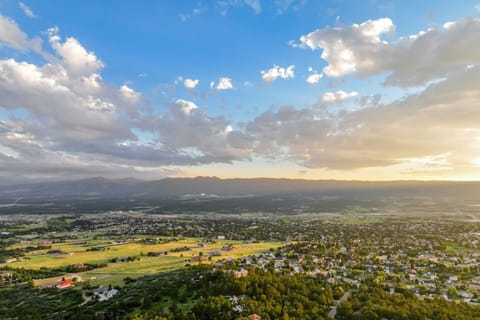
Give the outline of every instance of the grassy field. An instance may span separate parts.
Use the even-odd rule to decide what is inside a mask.
[[[446,246],[447,251],[472,251],[479,252],[480,254],[480,249],[476,248],[469,248],[457,243],[452,242],[448,242],[448,243]]]
[[[77,273],[84,281],[88,280],[94,285],[122,285],[125,277],[137,278],[144,275],[181,268],[188,263],[189,259],[200,254],[207,255],[212,252],[219,252],[221,256],[216,256],[209,260],[202,263],[212,263],[220,259],[229,258],[237,258],[261,252],[265,252],[272,248],[278,248],[281,244],[277,242],[245,243],[227,240],[204,244],[203,248],[197,247],[202,239],[194,238],[185,238],[161,244],[145,244],[138,241],[130,241],[129,243],[116,245],[106,240],[98,240],[88,239],[86,244],[74,244],[79,240],[53,244],[51,250],[55,249],[63,251],[65,255],[47,254],[47,250],[41,250],[29,253],[25,256],[30,260],[11,263],[8,266],[32,269],[63,267],[67,265],[87,263],[108,263],[107,267],[97,269],[86,272]],[[140,259],[132,262],[123,262],[111,263],[110,259],[128,256],[134,256]],[[147,256],[147,252],[165,252],[169,253],[165,256],[151,257]],[[220,249],[230,244],[237,244],[239,247],[227,252]],[[171,249],[187,246],[190,251],[180,252],[170,252]],[[93,247],[104,247],[105,251],[85,251]],[[58,279],[45,279],[36,283],[39,284]],[[200,262],[189,262],[194,265]]]

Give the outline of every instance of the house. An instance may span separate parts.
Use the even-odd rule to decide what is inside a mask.
[[[99,287],[93,290],[94,295],[97,296],[103,295],[106,291],[107,293],[107,288],[106,288],[103,286],[99,286]]]
[[[214,257],[221,256],[221,252],[219,251],[212,251],[214,252],[210,252],[209,255],[210,256]]]
[[[61,289],[67,288],[73,285],[73,281],[72,279],[68,279],[70,280],[60,281],[57,285],[56,283],[56,288]]]
[[[128,262],[129,262],[130,258],[130,257],[127,256],[124,256],[116,258],[115,262],[119,263]]]
[[[474,295],[474,294],[461,290],[458,291],[458,296],[462,298],[465,302],[469,302],[473,299]]]
[[[471,283],[476,285],[480,285],[480,276],[476,277],[471,280]]]
[[[111,298],[118,293],[118,290],[116,289],[112,289],[108,291],[106,295],[107,300]]]
[[[195,256],[191,258],[192,263],[193,262],[197,261],[199,262],[208,260],[208,257],[206,256],[201,255],[203,256],[198,255],[200,256]]]
[[[8,272],[0,272],[0,278],[2,278],[6,280],[7,279],[13,278],[12,277],[12,273]]]
[[[147,255],[150,256],[154,256],[152,257],[158,256],[162,256],[167,255],[167,251],[157,251],[153,252],[148,252]]]
[[[242,268],[242,269],[238,271],[238,270],[233,271],[233,273],[236,278],[245,277],[248,275],[248,270]]]
[[[94,289],[94,296],[98,297],[98,300],[101,301],[105,301],[110,299],[118,293],[118,290],[113,288],[109,290],[106,287],[102,286],[97,287],[99,288]]]

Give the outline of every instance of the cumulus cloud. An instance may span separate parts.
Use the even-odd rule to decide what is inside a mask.
[[[58,36],[58,28],[49,28],[49,40],[52,46],[62,59],[63,65],[70,74],[79,75],[91,74],[97,72],[104,67],[104,63],[97,58],[94,52],[88,51],[82,46],[78,40],[72,37],[68,37],[62,44],[59,34]]]
[[[414,162],[419,163],[426,159],[435,159],[439,157],[448,161],[450,170],[471,166],[471,162],[480,151],[478,124],[480,113],[477,102],[480,97],[480,91],[477,84],[480,79],[480,67],[464,68],[442,82],[430,84],[425,90],[388,104],[382,104],[373,99],[370,105],[356,110],[334,112],[315,106],[299,109],[288,107],[267,111],[248,124],[248,131],[255,136],[256,152],[276,158],[289,158],[306,167],[342,170],[350,170],[359,168],[395,166]],[[351,95],[347,93],[335,94],[329,96],[333,100]],[[428,161],[423,166],[436,162]],[[321,99],[320,104],[329,103]]]
[[[319,82],[322,77],[323,79],[323,74],[314,73],[314,74],[309,75],[305,81],[313,85],[318,83]]]
[[[0,14],[0,46],[5,45],[14,49],[24,52],[30,50],[37,52],[41,52],[41,39],[37,38],[31,39],[20,29],[17,23],[13,20]]]
[[[295,75],[294,70],[295,66],[291,65],[286,68],[277,66],[278,65],[274,65],[271,69],[267,70],[263,70],[260,72],[262,76],[263,81],[269,83],[273,82],[274,81],[278,78],[286,79],[290,78],[294,78]]]
[[[333,103],[345,100],[349,98],[354,97],[358,95],[358,93],[353,91],[353,92],[338,91],[336,92],[328,92],[324,93],[321,97],[321,101],[325,103]]]
[[[75,38],[70,37],[63,41],[57,28],[53,28],[47,35],[55,54],[46,63],[38,64],[12,59],[0,60],[0,108],[8,114],[21,110],[29,116],[14,117],[10,120],[0,120],[0,168],[8,168],[8,171],[0,169],[0,177],[18,177],[22,175],[42,179],[65,176],[74,177],[85,175],[132,176],[149,178],[175,172],[161,166],[205,164],[230,161],[248,158],[253,142],[250,136],[233,128],[233,124],[222,116],[210,117],[193,102],[179,98],[162,114],[155,114],[138,106],[141,95],[126,84],[118,87],[104,82],[101,75],[103,63],[93,52],[88,50]],[[233,87],[230,78],[220,78],[215,88],[225,90]],[[18,28],[19,34],[25,34]]]
[[[199,110],[195,103],[179,98],[163,115],[141,114],[136,118],[123,117],[122,103],[126,99],[130,103],[134,103],[140,96],[126,85],[120,87],[117,92],[111,91],[102,83],[96,94],[85,91],[77,92],[73,90],[77,81],[73,79],[57,79],[52,65],[40,66],[11,60],[0,60],[0,105],[7,110],[25,109],[35,120],[20,120],[14,123],[2,122],[0,137],[0,168],[15,160],[15,166],[8,166],[11,173],[17,168],[21,171],[31,161],[31,167],[38,169],[37,175],[43,171],[46,176],[50,167],[50,174],[71,168],[80,172],[83,167],[85,175],[109,166],[103,174],[119,175],[121,171],[141,176],[135,168],[147,168],[152,166],[173,165],[187,165],[217,162],[227,162],[248,157],[247,146],[249,142],[247,135],[233,129],[229,121],[222,117],[211,117]],[[153,138],[148,141],[141,140],[132,132],[135,128],[144,132]],[[28,175],[34,169],[22,171]]]
[[[306,82],[312,84],[310,85],[314,85],[316,84],[323,78],[323,74],[321,73],[319,73],[311,67],[310,68],[309,66],[308,71],[312,73],[307,77]]]
[[[37,137],[25,132],[21,122],[6,121],[4,127],[0,126],[0,174],[2,181],[7,180],[14,182],[30,180],[42,180],[77,179],[89,176],[107,176],[113,178],[119,178],[130,176],[147,179],[158,178],[173,174],[179,170],[174,168],[167,169],[157,164],[141,163],[142,150],[135,148],[129,148],[121,152],[125,156],[130,152],[133,156],[141,155],[134,165],[128,161],[122,162],[117,158],[106,157],[99,154],[92,156],[92,152],[69,152],[65,150],[55,150],[47,144],[39,142]],[[10,154],[2,154],[8,144],[14,151]]]
[[[184,84],[183,82],[185,88],[189,89],[193,89],[199,84],[199,80],[193,80],[188,78],[184,80]]]
[[[198,108],[194,102],[193,104],[193,102],[181,99],[178,99],[175,103],[179,106],[184,114],[188,115],[189,114],[194,110]]]
[[[119,90],[120,92],[120,94],[124,101],[131,104],[134,104],[138,102],[141,96],[141,94],[128,87],[127,85],[122,85]]]
[[[216,86],[214,81],[210,82],[210,88],[214,88],[217,90],[228,90],[233,89],[232,79],[227,77],[220,77],[218,80],[218,84],[217,82]]]
[[[19,7],[22,9],[26,16],[30,17],[31,18],[36,18],[36,16],[32,10],[25,4],[23,2],[19,2]]]
[[[301,43],[314,50],[319,49],[323,50],[321,58],[328,61],[329,65],[322,71],[328,76],[339,76],[357,71],[362,67],[367,68],[376,62],[372,58],[365,60],[358,56],[357,52],[362,52],[366,51],[365,57],[371,52],[375,52],[378,48],[387,44],[381,41],[380,36],[386,33],[392,32],[395,28],[391,20],[387,18],[376,20],[369,20],[361,24],[354,24],[350,27],[342,28],[341,27],[320,29],[303,36],[300,39]]]
[[[411,86],[424,84],[433,79],[439,79],[451,72],[468,64],[476,64],[480,62],[480,56],[476,53],[480,47],[480,39],[476,36],[480,31],[480,19],[475,17],[467,17],[454,22],[447,23],[441,26],[436,26],[406,38],[399,38],[391,42],[386,41],[383,37],[395,31],[395,26],[389,18],[384,18],[376,20],[369,20],[360,24],[332,28],[328,27],[314,31],[301,37],[301,44],[313,50],[322,50],[321,57],[329,64],[322,70],[325,75],[332,77],[337,77],[353,73],[360,77],[364,77],[385,72],[389,73],[385,83],[389,85],[404,86]]]
[[[328,28],[305,39],[304,45],[316,49],[329,50],[327,56],[322,54],[329,64],[330,76],[352,73],[362,76],[390,71],[388,82],[399,85],[424,84],[423,88],[388,103],[382,103],[378,95],[360,96],[355,92],[340,91],[323,93],[315,105],[299,107],[292,106],[274,107],[239,125],[222,115],[210,116],[201,104],[181,98],[166,103],[162,112],[144,110],[138,106],[142,95],[126,85],[118,86],[104,82],[102,75],[103,62],[75,38],[62,39],[55,28],[47,36],[55,54],[43,64],[13,59],[0,59],[0,109],[9,116],[0,121],[0,177],[26,176],[38,178],[94,175],[155,177],[170,173],[164,166],[182,166],[247,160],[251,157],[270,157],[276,159],[287,159],[307,168],[323,168],[333,170],[348,170],[373,167],[418,168],[426,172],[468,170],[478,163],[480,131],[478,127],[480,91],[480,70],[475,53],[479,42],[474,35],[478,22],[475,18],[466,18],[421,32],[408,38],[387,42],[382,37],[394,29],[393,23],[372,21],[349,27]],[[4,18],[11,31],[0,28],[1,44],[19,51],[32,50],[28,36],[10,19]],[[271,80],[294,77],[293,66],[285,68],[275,66],[261,74]],[[220,90],[233,89],[232,80],[225,77],[211,83],[211,87]],[[359,108],[348,110],[328,107],[333,104],[353,97],[358,97],[349,101]],[[351,50],[351,56],[335,57],[345,50]],[[405,66],[408,56],[415,67]],[[179,78],[176,83],[185,85],[187,79]],[[322,74],[310,68],[310,76]]]
[[[248,157],[249,149],[252,145],[251,138],[246,134],[239,131],[233,130],[231,124],[222,116],[210,117],[194,103],[187,100],[180,99],[170,106],[165,114],[157,118],[150,120],[148,129],[153,131],[158,132],[158,141],[174,154],[177,153],[187,158],[192,163],[229,162],[233,160],[244,159]]]
[[[65,78],[61,66],[54,67],[48,64],[42,67],[24,62],[18,62],[10,58],[9,60],[0,60],[0,105],[8,110],[25,109],[35,117],[37,121],[29,125],[31,130],[43,135],[48,135],[56,141],[65,143],[84,139],[94,139],[100,142],[106,139],[124,139],[132,137],[126,122],[122,120],[116,112],[116,108],[112,100],[102,96],[95,95],[87,89],[76,88],[77,80]]]

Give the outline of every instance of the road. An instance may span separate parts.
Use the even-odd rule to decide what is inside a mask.
[[[338,304],[342,302],[347,300],[350,297],[351,293],[352,292],[348,291],[339,299],[332,309],[328,314],[328,317],[333,319],[334,318],[335,318],[337,312],[337,308]]]

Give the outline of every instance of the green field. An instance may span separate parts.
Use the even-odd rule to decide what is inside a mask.
[[[85,244],[74,244],[79,240],[53,244],[51,250],[55,249],[63,251],[66,255],[47,254],[48,249],[31,252],[26,255],[27,261],[19,261],[7,264],[12,267],[21,267],[29,269],[52,268],[85,263],[108,263],[107,267],[79,273],[77,274],[85,281],[90,281],[92,285],[122,285],[125,277],[137,278],[144,275],[181,268],[187,263],[197,264],[200,262],[191,262],[187,260],[200,254],[207,255],[211,252],[218,251],[220,255],[202,263],[212,263],[220,259],[229,258],[237,258],[261,252],[265,252],[272,248],[278,248],[281,244],[277,242],[245,243],[227,240],[204,244],[203,248],[197,247],[202,239],[194,238],[184,238],[161,244],[147,244],[141,243],[136,239],[125,244],[116,245],[107,240],[94,240],[88,237]],[[128,256],[141,259],[131,262],[123,262],[111,263],[110,259]],[[147,252],[165,252],[169,253],[165,256],[152,257],[147,256]],[[224,251],[220,249],[229,244],[235,244],[239,246],[231,251]],[[191,251],[179,252],[170,252],[171,249],[187,246]],[[93,247],[104,247],[105,251],[85,251]],[[35,283],[40,284],[58,279],[44,279]],[[14,247],[28,246],[32,244],[22,244]]]

